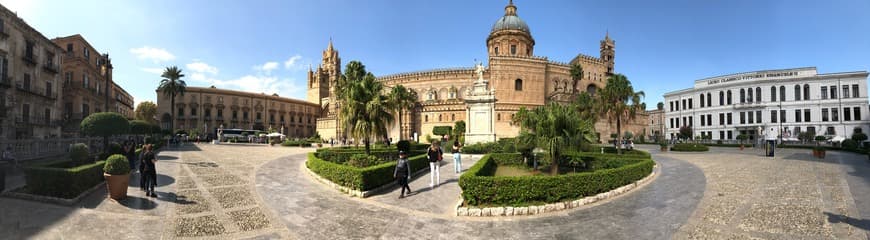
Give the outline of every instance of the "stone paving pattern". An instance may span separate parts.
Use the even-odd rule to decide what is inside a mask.
[[[870,239],[870,161],[863,155],[829,151],[825,160],[814,159],[807,149],[785,149],[775,158],[766,158],[754,149],[711,148],[709,153],[661,153],[652,146],[638,146],[653,153],[661,171],[651,183],[610,200],[575,209],[542,215],[489,218],[456,217],[453,209],[459,200],[459,189],[450,154],[441,169],[442,184],[434,189],[428,187],[428,173],[411,180],[411,188],[416,192],[405,199],[398,199],[398,187],[365,199],[350,197],[311,178],[304,168],[305,156],[312,148],[201,144],[160,152],[158,198],[147,198],[138,188],[136,175],[131,183],[128,199],[118,203],[105,199],[105,191],[96,191],[74,206],[68,207],[0,197],[0,239],[412,239],[822,239]],[[465,154],[462,166],[467,170],[479,157]]]

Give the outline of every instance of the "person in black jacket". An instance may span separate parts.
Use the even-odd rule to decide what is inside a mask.
[[[156,193],[154,191],[156,184],[156,158],[155,154],[152,150],[152,145],[148,144],[143,149],[143,154],[140,164],[144,165],[143,168],[144,172],[141,174],[144,178],[144,185],[146,193],[146,196],[157,197]]]
[[[411,169],[410,164],[407,158],[407,154],[403,151],[399,151],[399,157],[396,167],[394,171],[394,178],[396,178],[398,183],[401,188],[401,193],[399,198],[404,198],[406,188],[409,195],[412,192],[408,185],[411,175]]]

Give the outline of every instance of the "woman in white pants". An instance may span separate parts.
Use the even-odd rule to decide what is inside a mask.
[[[462,146],[460,145],[458,140],[454,142],[452,149],[452,150],[454,161],[454,167],[455,173],[460,173],[462,169],[461,166],[461,150]]]
[[[430,168],[430,182],[429,186],[433,187],[440,183],[440,162],[443,157],[443,153],[439,146],[439,144],[437,141],[432,143],[428,149],[427,154],[429,162]]]

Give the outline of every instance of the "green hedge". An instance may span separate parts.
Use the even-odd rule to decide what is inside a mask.
[[[652,156],[647,152],[639,150],[634,150],[622,149],[622,155],[639,156],[645,158],[649,158]],[[616,154],[617,153],[617,149],[615,147],[611,146],[608,146],[604,147],[600,147],[604,149],[604,153]],[[600,149],[598,149],[599,151],[600,153]]]
[[[524,166],[525,164],[522,154],[518,153],[493,153],[489,155],[494,160],[497,165],[501,165],[506,166],[506,165],[517,166]]]
[[[704,152],[709,151],[709,148],[705,145],[701,144],[689,143],[682,143],[680,144],[675,144],[672,148],[671,146],[671,151],[675,151],[694,152]]]
[[[94,163],[79,166],[70,168],[53,167],[67,165],[69,161],[66,160],[62,161],[57,161],[40,165],[28,167],[24,168],[26,184],[26,187],[29,193],[35,194],[69,199],[74,198],[86,190],[90,189],[104,180],[103,175],[103,167],[106,161],[98,161]]]
[[[589,172],[573,173],[555,176],[542,175],[526,176],[492,176],[498,164],[493,155],[486,155],[460,177],[459,184],[462,189],[462,195],[468,205],[510,205],[540,202],[553,203],[602,193],[631,183],[646,177],[651,173],[654,163],[651,159],[634,160],[630,158],[624,160],[631,163],[620,167]],[[610,159],[622,159],[624,156],[611,156]],[[592,157],[597,155],[592,154],[582,155],[574,155]],[[596,161],[603,161],[606,159],[596,159]]]
[[[307,147],[311,147],[312,145],[312,143],[303,140],[295,141],[286,140],[280,144],[282,145],[280,146],[294,146]]]
[[[710,147],[731,147],[736,148],[740,147],[741,144],[720,144],[706,143],[702,145],[704,145]],[[746,146],[750,146],[753,144],[743,144],[745,148]]]
[[[322,159],[336,163],[346,163],[353,155],[360,154],[365,154],[365,150],[341,150],[337,151],[316,151],[315,156]],[[380,149],[376,150],[371,150],[369,154],[385,160],[386,161],[394,161],[398,159],[398,154],[397,150],[393,149]],[[425,151],[411,151],[408,155],[415,155],[425,153]]]
[[[320,176],[342,186],[357,190],[367,191],[382,186],[394,180],[393,175],[396,163],[394,160],[386,163],[364,168],[358,168],[338,163],[327,161],[317,157],[315,153],[309,153],[306,166]],[[422,169],[428,167],[428,161],[425,154],[421,154],[409,158],[412,173]]]

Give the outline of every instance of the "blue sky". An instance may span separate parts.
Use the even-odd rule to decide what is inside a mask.
[[[132,94],[137,102],[156,99],[155,88],[163,67],[177,65],[185,71],[188,85],[209,86],[270,93],[305,99],[306,74],[309,64],[316,67],[331,36],[344,64],[352,60],[360,60],[376,75],[449,67],[472,66],[475,59],[486,60],[485,40],[493,23],[502,15],[507,0],[468,1],[232,1],[228,0],[206,1],[91,1],[0,0],[48,38],[81,34],[101,52],[110,52],[115,69],[114,79]],[[653,108],[665,92],[691,87],[694,80],[718,75],[757,70],[817,66],[820,73],[870,70],[870,0],[801,1],[539,1],[517,0],[518,15],[527,22],[536,41],[535,54],[566,63],[578,53],[597,56],[599,42],[607,30],[616,42],[616,71],[627,75],[637,90],[646,91],[648,107]]]

